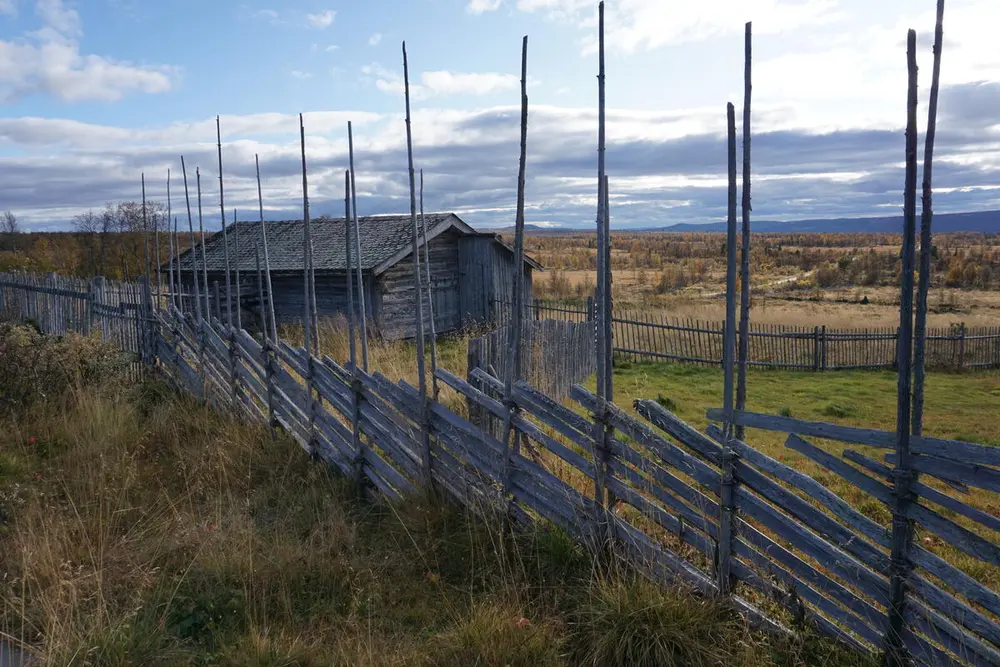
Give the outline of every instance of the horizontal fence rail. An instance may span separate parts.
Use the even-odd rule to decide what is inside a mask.
[[[720,596],[757,628],[787,636],[808,627],[864,654],[881,651],[888,638],[890,549],[895,531],[914,529],[954,547],[963,560],[951,563],[921,540],[914,540],[904,558],[908,569],[902,642],[915,665],[1000,665],[1000,597],[993,568],[1000,567],[1000,519],[982,507],[1000,507],[1000,447],[922,436],[911,437],[915,476],[901,526],[876,519],[898,504],[892,490],[894,433],[739,411],[728,417],[719,410],[708,410],[709,428],[700,432],[654,401],[636,400],[630,412],[616,405],[598,406],[598,397],[578,384],[570,387],[565,403],[523,380],[509,393],[484,354],[465,379],[439,368],[437,378],[460,402],[427,400],[412,386],[279,341],[263,340],[213,317],[198,319],[170,307],[156,307],[143,284],[137,309],[130,310],[144,359],[178,386],[213,407],[284,430],[305,450],[356,481],[371,500],[401,500],[428,484],[487,519],[499,509],[520,523],[555,525],[602,557],[612,553],[659,582],[687,585],[705,595]],[[822,481],[723,432],[723,421],[787,435],[786,450],[853,486],[849,500],[835,493]],[[50,285],[20,286],[3,289],[4,313],[58,333],[66,318],[49,315],[34,301],[51,296],[62,314],[83,290],[54,293]],[[490,420],[508,421],[522,444],[504,460],[505,445],[486,424]],[[598,420],[612,432],[599,451],[595,443]],[[584,320],[580,329],[563,327],[558,335],[581,336],[591,326]],[[835,452],[831,440],[868,448]],[[972,494],[991,494],[986,502],[971,503]]]
[[[749,333],[748,365],[758,367],[822,371],[833,370],[895,368],[898,336],[897,328],[835,329],[824,326],[802,327],[779,325],[753,324]],[[633,310],[617,310],[613,318],[614,351],[619,357],[633,361],[675,361],[707,365],[722,365],[724,322],[671,318],[658,314]],[[926,364],[929,369],[958,371],[981,368],[1000,368],[1000,327],[966,327],[963,323],[947,328],[931,328],[927,329]],[[528,307],[526,319],[583,322],[593,319],[593,306],[575,307],[564,304],[536,300]],[[511,303],[496,301],[493,310],[499,324],[509,322]]]

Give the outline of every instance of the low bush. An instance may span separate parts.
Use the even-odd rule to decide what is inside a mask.
[[[0,323],[0,412],[9,413],[23,410],[41,399],[62,396],[70,387],[91,385],[104,382],[121,375],[130,360],[110,343],[105,343],[96,337],[86,337],[74,334],[57,337],[43,335],[34,326],[6,323]]]

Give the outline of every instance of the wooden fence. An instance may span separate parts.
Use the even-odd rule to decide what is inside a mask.
[[[502,380],[482,368],[471,368],[468,380],[439,368],[437,379],[488,416],[509,421],[517,437],[508,457],[503,442],[466,416],[400,382],[277,341],[259,340],[244,330],[154,307],[147,297],[148,318],[137,320],[150,347],[145,357],[177,385],[217,408],[284,429],[308,452],[357,482],[370,499],[398,501],[428,485],[489,518],[497,507],[521,524],[552,523],[605,557],[618,557],[660,582],[685,584],[706,595],[721,596],[754,625],[779,634],[795,633],[806,625],[861,652],[878,652],[897,631],[913,663],[928,665],[1000,665],[1000,593],[980,580],[995,582],[1000,560],[1000,519],[966,502],[969,493],[1000,493],[1000,448],[923,436],[911,436],[912,470],[901,471],[858,452],[810,443],[808,437],[892,451],[897,434],[738,411],[734,421],[749,428],[788,433],[786,447],[855,485],[850,503],[810,476],[711,426],[702,434],[653,401],[636,400],[633,413],[614,405],[599,411],[598,397],[578,385],[572,388],[567,406],[525,382],[517,382],[508,403],[493,399],[475,385],[502,392]],[[935,535],[962,553],[961,569],[917,540],[906,540],[907,550],[894,558],[890,547],[897,536],[918,526],[921,535]],[[912,479],[901,520],[887,524],[872,520],[899,504],[890,484],[903,473]],[[905,569],[904,606],[889,609],[890,572]],[[721,409],[707,411],[710,422],[723,420]],[[614,430],[611,439],[595,439],[606,427]],[[64,301],[78,296],[51,294]]]
[[[595,344],[594,339],[595,331],[592,323],[549,319],[537,321],[526,321],[521,339],[522,345],[520,377],[550,397],[560,401],[568,397],[573,384],[584,380],[594,374],[596,369]],[[478,338],[470,339],[468,345],[468,368],[481,368],[489,370],[498,377],[505,377],[511,330],[510,326],[505,326]]]
[[[750,366],[807,370],[833,370],[895,368],[898,332],[895,328],[835,329],[824,326],[804,327],[755,324],[750,327],[748,361]],[[724,322],[688,319],[668,319],[665,315],[632,310],[618,310],[613,319],[614,351],[619,357],[636,361],[670,360],[707,365],[721,365],[723,356]],[[1000,326],[970,328],[960,323],[948,328],[928,328],[926,351],[927,367],[939,370],[960,370],[1000,367]],[[530,320],[553,319],[578,323],[594,318],[592,305],[581,308],[536,300],[529,307]],[[508,321],[511,304],[497,301],[495,311],[502,322]]]

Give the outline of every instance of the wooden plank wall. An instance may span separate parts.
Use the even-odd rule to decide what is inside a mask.
[[[497,310],[497,304],[510,303],[513,299],[514,268],[513,255],[509,250],[495,242],[492,236],[467,236],[459,238],[459,274],[461,282],[460,307],[463,326],[475,326],[500,321],[501,315]],[[525,264],[523,286],[525,304],[531,302],[533,269]]]
[[[503,380],[479,367],[472,370],[471,382],[440,369],[437,378],[485,414],[510,423],[525,444],[503,461],[503,443],[471,421],[432,399],[423,412],[417,390],[406,383],[312,356],[283,342],[262,344],[247,331],[165,310],[135,317],[140,339],[152,341],[152,353],[144,358],[177,385],[215,407],[248,419],[273,422],[309,452],[357,482],[372,501],[400,501],[423,485],[425,464],[430,467],[432,485],[473,512],[503,510],[518,524],[552,523],[603,558],[612,553],[652,578],[672,585],[680,582],[704,594],[720,596],[757,628],[791,636],[808,627],[863,653],[877,652],[886,641],[890,531],[877,518],[895,503],[890,484],[896,433],[738,411],[731,418],[739,426],[787,434],[786,448],[853,486],[849,503],[820,481],[721,431],[722,409],[708,410],[709,427],[701,433],[652,400],[636,400],[633,413],[613,405],[605,415],[616,431],[600,464],[608,467],[601,479],[614,499],[594,501],[592,492],[598,467],[593,455],[597,396],[577,384],[570,389],[571,404],[564,404],[525,382],[516,383],[508,404],[489,395],[503,390]],[[915,540],[904,555],[912,570],[907,579],[903,642],[914,663],[925,665],[1000,665],[1000,597],[991,568],[1000,567],[1000,520],[966,501],[968,493],[984,494],[989,507],[1000,500],[1000,447],[915,435],[911,439],[912,465],[919,474],[901,520],[961,552],[961,560],[949,560],[927,540]],[[0,283],[2,313],[49,323],[81,294],[54,293],[50,286],[5,278]],[[721,491],[733,488],[729,570],[735,586],[719,587]],[[722,441],[739,456],[729,462],[736,486],[722,476]],[[866,446],[868,454],[813,444],[813,439]],[[313,401],[305,380],[310,370],[318,401]],[[500,482],[505,468],[510,472],[507,497]],[[421,448],[425,435],[431,439],[429,451]],[[883,462],[869,457],[884,449]]]
[[[459,244],[457,235],[447,231],[428,242],[430,260],[435,330],[439,334],[455,331],[461,327],[460,300]],[[381,311],[381,334],[388,339],[409,339],[415,336],[416,328],[414,284],[411,254],[390,268],[377,278],[376,284]],[[425,331],[429,331],[429,316],[426,310],[423,314]]]

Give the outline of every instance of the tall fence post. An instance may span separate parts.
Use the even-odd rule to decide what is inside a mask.
[[[736,483],[735,474],[736,452],[729,446],[730,438],[734,437],[734,379],[736,344],[736,316],[737,234],[736,211],[737,201],[736,162],[735,113],[734,105],[730,102],[727,106],[729,186],[727,247],[726,311],[723,349],[725,424],[721,465],[720,514],[718,533],[716,568],[718,592],[722,596],[728,596],[731,592],[733,582],[732,573],[732,546],[735,523],[734,488]]]
[[[913,536],[913,526],[907,512],[913,500],[912,483],[915,477],[910,459],[912,380],[911,372],[913,345],[913,304],[916,219],[917,155],[917,123],[916,119],[917,95],[916,32],[910,29],[907,38],[908,88],[905,160],[904,219],[901,259],[902,277],[900,288],[900,326],[897,341],[897,415],[895,453],[895,465],[891,472],[892,486],[892,526],[889,568],[889,594],[886,629],[883,637],[885,663],[887,667],[906,667],[911,661],[904,637],[907,626],[906,612],[907,584],[912,568],[909,555]]]

